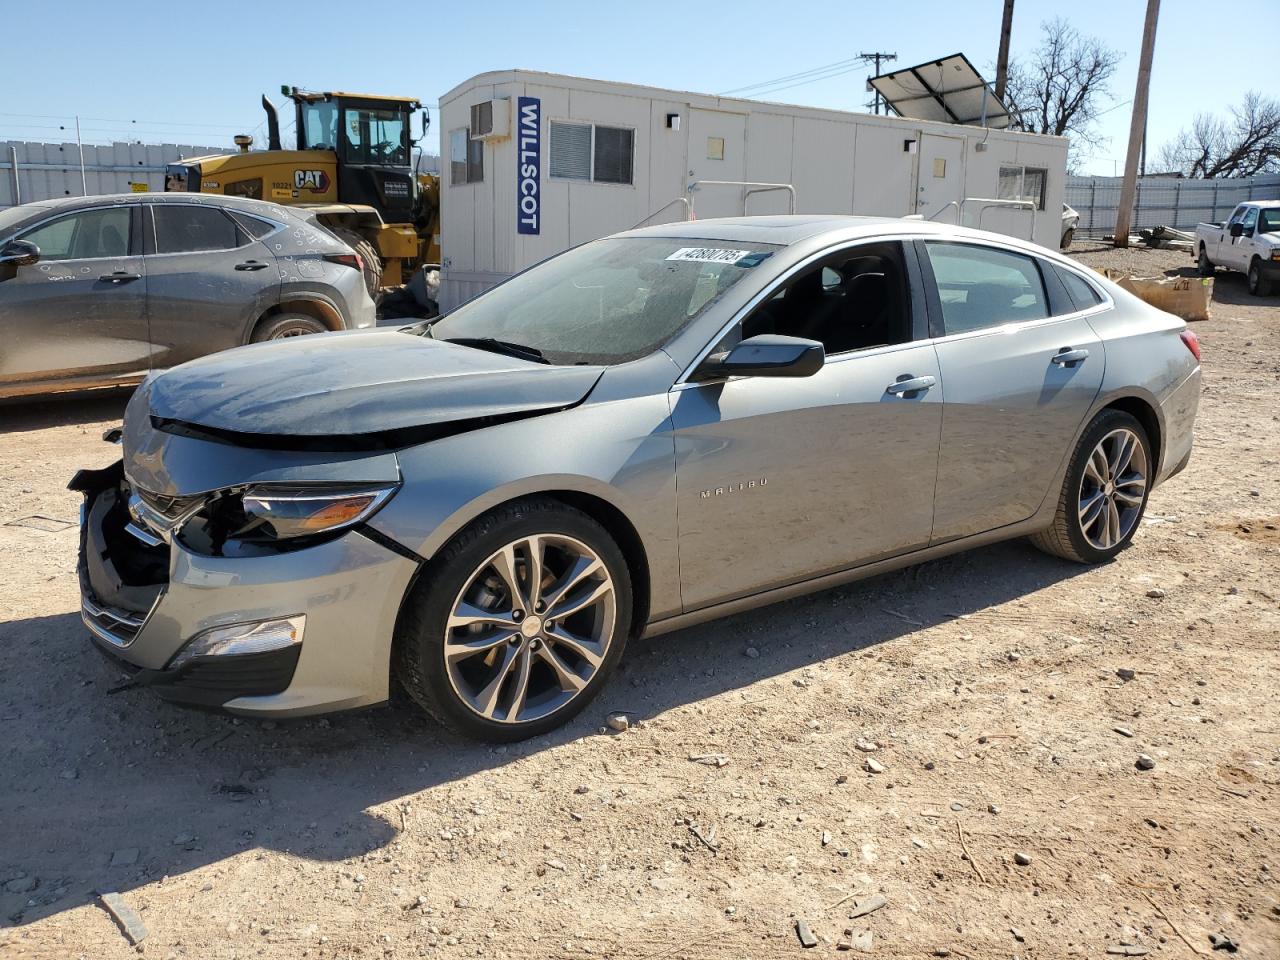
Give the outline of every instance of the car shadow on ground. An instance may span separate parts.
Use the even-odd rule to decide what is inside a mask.
[[[84,423],[117,422],[122,420],[125,408],[133,390],[121,388],[88,393],[68,394],[34,399],[20,398],[0,400],[0,434],[42,430]]]
[[[92,649],[77,615],[71,613],[0,624],[0,718],[6,735],[0,748],[0,834],[0,924],[22,924],[90,902],[98,890],[128,891],[164,877],[173,878],[255,848],[282,850],[313,861],[333,862],[383,849],[403,827],[396,801],[444,784],[457,783],[449,808],[414,806],[419,829],[441,829],[456,804],[480,802],[484,789],[467,778],[595,733],[611,710],[624,710],[640,721],[852,652],[898,642],[918,630],[1018,598],[1078,575],[1087,568],[1041,555],[1023,541],[984,548],[631,645],[618,673],[581,717],[560,730],[524,743],[498,748],[454,738],[402,702],[358,714],[275,723],[182,710],[139,688],[112,693],[121,676]],[[858,657],[851,669],[876,671],[876,659]],[[580,771],[583,784],[607,776],[592,768]]]

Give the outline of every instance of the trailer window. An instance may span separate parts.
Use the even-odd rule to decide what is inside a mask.
[[[555,178],[569,179],[619,184],[632,184],[634,168],[634,129],[579,123],[553,121],[550,125],[550,175]]]
[[[459,185],[483,181],[483,142],[471,139],[469,128],[461,128],[450,132],[450,185]]]
[[[999,174],[998,199],[1028,201],[1035,204],[1036,210],[1044,210],[1047,175],[1047,169],[1013,165],[1005,166],[1001,165]]]

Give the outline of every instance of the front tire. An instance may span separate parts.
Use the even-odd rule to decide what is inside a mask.
[[[1069,250],[1072,244],[1074,235],[1074,228],[1068,228],[1063,234],[1061,240],[1060,249],[1064,251]]]
[[[1253,295],[1261,297],[1269,296],[1272,292],[1270,279],[1262,273],[1260,258],[1255,257],[1250,263],[1247,275],[1248,286],[1249,292]]]
[[[1034,545],[1045,552],[1081,563],[1094,564],[1109,561],[1130,544],[1143,516],[1154,473],[1153,459],[1149,438],[1139,420],[1120,410],[1105,410],[1094,419],[1077,444],[1066,474],[1052,526],[1030,538]]]
[[[551,499],[535,498],[513,502],[478,519],[448,544],[423,571],[402,612],[395,639],[395,673],[411,699],[446,727],[472,738],[509,743],[542,734],[570,720],[595,697],[622,656],[631,623],[632,593],[629,571],[620,549],[601,525],[583,512]]]
[[[1200,245],[1197,261],[1197,268],[1199,276],[1204,277],[1209,277],[1214,275],[1215,271],[1214,265],[1207,255],[1205,247]]]

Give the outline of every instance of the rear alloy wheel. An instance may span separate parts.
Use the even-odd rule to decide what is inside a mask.
[[[1036,546],[1047,552],[1083,563],[1098,563],[1111,559],[1130,543],[1144,513],[1153,473],[1149,441],[1145,430],[1136,418],[1122,411],[1110,410],[1099,415],[1081,439],[1068,469],[1053,525],[1047,530],[1030,538]]]
[[[631,607],[629,575],[620,551],[604,530],[585,514],[558,502],[537,500],[514,504],[480,520],[450,545],[420,580],[421,590],[411,597],[397,635],[399,679],[413,699],[444,724],[466,735],[494,741],[515,741],[550,730],[571,718],[595,696],[621,655],[629,626]]]
[[[1213,263],[1208,257],[1205,247],[1201,245],[1198,253],[1197,264],[1198,274],[1202,277],[1214,276],[1215,268]]]
[[[1269,278],[1263,274],[1260,259],[1256,257],[1250,263],[1247,275],[1248,288],[1250,293],[1256,296],[1265,297],[1271,295],[1271,283]]]
[[[272,316],[261,321],[255,329],[250,342],[262,342],[318,333],[328,332],[328,328],[323,322],[309,315],[298,313],[286,313]]]

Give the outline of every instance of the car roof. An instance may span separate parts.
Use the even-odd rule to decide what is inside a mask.
[[[998,233],[908,217],[883,217],[809,214],[804,215],[756,216],[685,221],[637,229],[614,235],[620,237],[639,237],[770,244],[796,246],[820,239],[834,244],[878,237],[909,235],[953,240],[972,239],[995,242],[1039,256],[1064,259],[1055,252],[1030,241]]]
[[[196,203],[227,207],[261,215],[279,217],[285,214],[298,215],[282,205],[255,199],[200,193],[174,192],[157,192],[135,193],[126,193],[63,197],[34,201],[8,209],[36,212],[57,212],[64,209],[145,201],[149,203]]]

